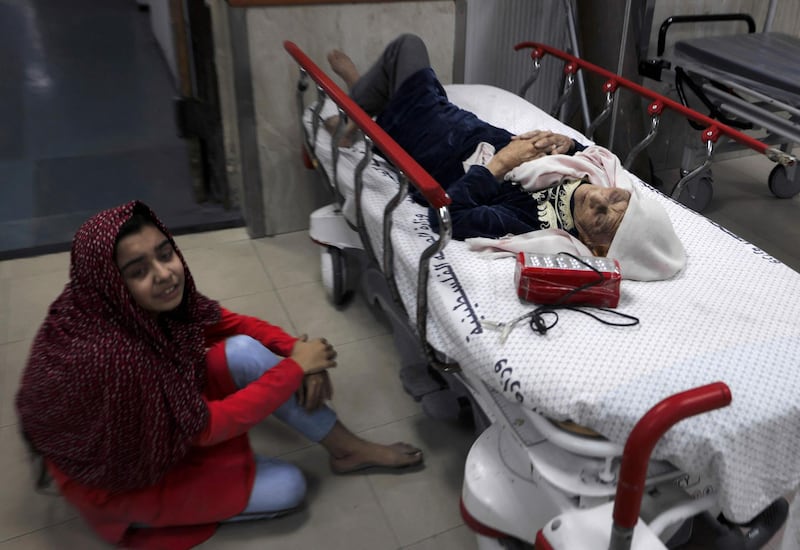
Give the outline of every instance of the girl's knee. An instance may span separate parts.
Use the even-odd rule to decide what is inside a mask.
[[[252,337],[245,335],[235,335],[225,339],[225,350],[228,357],[244,354],[251,352],[258,347],[263,347],[263,345]]]
[[[246,335],[235,335],[225,340],[225,352],[228,368],[236,385],[240,389],[261,376],[265,372],[277,364],[281,359],[258,341]]]
[[[285,472],[286,484],[287,508],[294,508],[300,506],[304,501],[307,490],[307,483],[305,478],[300,469],[293,465],[288,465],[292,467]]]
[[[268,515],[277,514],[299,507],[304,501],[307,489],[305,477],[297,466],[279,459],[256,456],[256,475],[248,504],[243,513],[247,515],[258,514],[264,514]]]
[[[260,480],[264,482],[259,484],[259,489],[267,492],[272,502],[271,507],[281,510],[286,510],[300,506],[304,501],[307,489],[306,479],[299,468],[293,464],[277,459],[258,459],[266,462],[259,465],[260,469],[266,467],[266,479]]]

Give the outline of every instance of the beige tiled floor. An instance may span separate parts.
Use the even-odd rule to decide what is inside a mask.
[[[409,439],[426,451],[426,468],[401,475],[381,473],[336,477],[328,471],[325,452],[270,419],[250,432],[256,451],[279,456],[299,464],[309,479],[308,506],[303,512],[276,520],[224,526],[202,548],[269,548],[273,550],[305,548],[372,550],[405,548],[417,550],[476,549],[475,540],[460,518],[458,507],[464,460],[473,436],[467,427],[428,419],[402,390],[397,376],[399,364],[388,327],[358,299],[340,311],[327,304],[318,276],[318,250],[304,232],[251,241],[240,228],[177,238],[201,290],[235,311],[262,317],[295,332],[327,336],[339,350],[340,364],[334,375],[336,389],[333,404],[346,424],[366,436],[384,442]],[[106,548],[59,497],[36,494],[32,488],[31,471],[17,431],[12,399],[32,338],[49,305],[67,280],[68,253],[0,262],[0,550],[23,549]],[[769,166],[758,158],[751,157],[715,164],[715,201],[706,214],[800,271],[800,197],[780,201],[771,197],[765,184]]]

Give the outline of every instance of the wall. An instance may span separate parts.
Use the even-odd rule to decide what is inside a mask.
[[[177,74],[175,50],[174,40],[170,16],[169,0],[149,0],[150,21],[153,33],[166,61],[173,78],[173,81],[177,83],[178,79]]]
[[[466,0],[466,32],[464,81],[468,83],[491,84],[517,93],[532,72],[532,62],[527,51],[515,52],[512,47],[519,42],[536,41],[566,50],[568,46],[567,23],[566,11],[562,0]],[[527,99],[548,112],[559,95],[562,70],[562,65],[550,59],[546,59],[535,84],[526,95]]]
[[[358,67],[365,71],[388,42],[402,32],[413,32],[420,35],[428,44],[434,69],[444,82],[452,81],[453,69],[456,9],[452,1],[422,1],[417,2],[403,2],[277,7],[228,8],[232,10],[246,9],[246,29],[248,40],[259,169],[263,199],[264,233],[269,235],[294,231],[307,228],[310,211],[331,201],[331,196],[315,172],[305,169],[301,161],[301,141],[295,95],[299,67],[283,48],[283,41],[292,40],[321,67],[327,70],[326,52],[333,48],[339,48],[349,53]]]
[[[627,35],[623,41],[623,31],[627,1],[615,0],[603,3],[590,0],[577,0],[580,42],[582,43],[583,59],[637,83],[642,83],[638,71],[635,48],[640,32],[640,17],[644,3],[632,0]],[[647,134],[643,124],[642,102],[635,94],[627,92],[617,92],[615,102],[615,111],[598,128],[594,135],[595,142],[612,150],[624,161],[630,151]],[[605,105],[606,94],[601,90],[606,78],[587,73],[585,77],[589,107],[592,121],[599,115]],[[646,156],[641,154],[631,168],[634,173],[646,179],[650,176]],[[620,52],[625,42],[625,53],[623,64],[619,64]]]

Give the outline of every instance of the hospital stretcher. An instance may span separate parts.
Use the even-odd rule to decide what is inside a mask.
[[[517,299],[513,283],[514,260],[481,258],[463,242],[451,240],[447,193],[402,150],[297,46],[287,41],[284,46],[300,66],[297,96],[307,164],[317,168],[334,192],[336,203],[311,214],[310,236],[322,246],[323,278],[335,302],[341,302],[356,277],[345,277],[347,253],[360,255],[359,285],[369,304],[379,306],[390,320],[401,361],[403,385],[434,417],[469,401],[480,433],[467,457],[461,507],[465,522],[476,531],[481,548],[522,548],[538,539],[542,548],[608,548],[613,523],[622,529],[616,548],[674,548],[690,539],[693,527],[707,520],[718,532],[719,548],[762,548],[771,537],[771,548],[796,549],[800,543],[800,513],[788,503],[800,486],[800,407],[796,404],[800,389],[800,322],[800,275],[757,248],[636,179],[642,190],[663,204],[687,250],[688,266],[672,280],[656,282],[623,281],[619,309],[642,319],[636,328],[608,327],[570,311],[543,337],[519,326],[503,343],[491,324],[516,318],[533,307]],[[588,139],[512,93],[482,84],[445,86],[450,100],[493,124],[517,132],[544,127],[589,144]],[[656,418],[665,430],[671,422],[701,411],[711,411],[679,422],[653,444],[653,454],[634,460],[645,479],[637,488],[621,478],[620,458],[638,422]],[[439,220],[439,233],[432,231],[426,209],[405,196],[410,183],[422,193]],[[700,409],[654,406],[663,401],[679,404],[694,387],[709,401]],[[362,138],[349,147],[336,147],[347,118],[360,127]],[[341,123],[331,137],[320,121],[337,113]],[[605,535],[558,541],[559,534],[593,532]],[[307,107],[304,99],[310,86],[316,87],[316,99]],[[732,393],[734,402],[723,410],[709,410],[723,405]],[[623,506],[621,522],[612,506]]]
[[[674,88],[682,105],[706,110],[717,121],[743,130],[763,144],[778,148],[788,154],[800,140],[800,38],[770,31],[776,8],[776,0],[770,0],[763,32],[756,32],[755,20],[747,13],[729,13],[671,16],[663,21],[658,32],[656,57],[640,60],[639,74],[656,81],[664,81],[668,75],[674,80]],[[672,48],[667,48],[667,32],[676,26],[702,25],[706,28],[728,21],[747,24],[747,32],[678,40]],[[800,173],[794,163],[780,163],[769,172],[768,187],[777,198],[790,198],[800,193]],[[695,197],[688,204],[701,211],[710,201],[712,194],[712,177],[710,168],[706,167],[692,176],[691,185],[696,188]],[[682,176],[688,173],[696,155],[696,148],[686,146],[681,163]],[[723,144],[727,150],[737,151],[742,148],[735,142]]]

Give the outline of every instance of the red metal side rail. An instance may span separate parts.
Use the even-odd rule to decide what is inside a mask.
[[[513,46],[516,51],[528,48],[532,49],[531,58],[539,61],[546,53],[566,61],[564,72],[568,74],[574,74],[580,67],[607,79],[603,87],[605,92],[613,92],[619,87],[624,87],[652,101],[649,111],[652,115],[667,107],[696,122],[707,126],[701,136],[704,143],[711,142],[715,143],[721,134],[741,144],[767,156],[772,160],[784,164],[789,164],[793,160],[789,155],[783,154],[756,139],[720,122],[686,107],[679,103],[600,67],[555,48],[536,42],[523,42]]]
[[[442,187],[407,153],[381,128],[334,82],[297,46],[290,41],[284,41],[284,48],[337,105],[349,116],[365,134],[370,137],[377,148],[400,170],[406,175],[411,182],[423,195],[431,206],[437,210],[450,204],[451,200]]]

